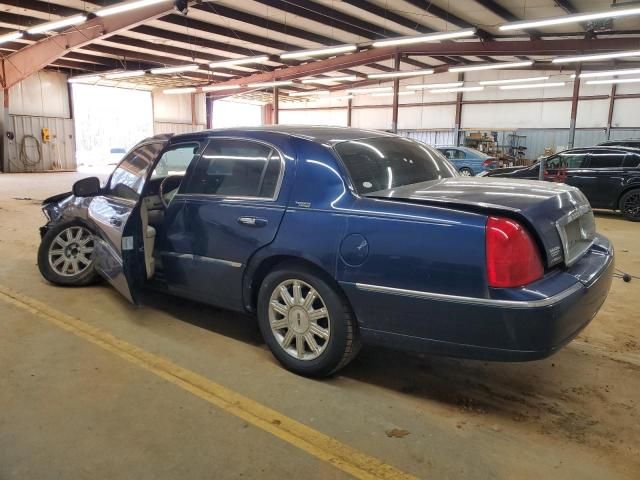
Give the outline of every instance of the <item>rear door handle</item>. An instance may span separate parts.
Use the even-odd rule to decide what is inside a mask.
[[[238,223],[248,226],[255,227],[262,227],[266,226],[268,222],[267,219],[248,216],[242,216],[237,219]]]

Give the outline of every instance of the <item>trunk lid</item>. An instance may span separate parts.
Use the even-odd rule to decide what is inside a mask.
[[[426,204],[512,217],[524,223],[540,242],[548,267],[563,263],[570,265],[579,259],[591,245],[595,237],[595,223],[591,209],[585,196],[577,189],[568,185],[545,182],[487,177],[455,177],[409,185],[372,193],[366,196],[411,203]]]

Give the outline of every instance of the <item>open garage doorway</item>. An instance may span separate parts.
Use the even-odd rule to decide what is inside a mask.
[[[262,126],[263,123],[262,112],[263,105],[259,103],[246,102],[233,99],[217,100],[213,102],[212,115],[212,123],[213,128],[223,128]]]
[[[79,171],[90,171],[94,173],[108,173],[130,148],[143,139],[153,135],[153,114],[151,93],[147,91],[93,85],[73,84],[72,89],[73,109],[76,134],[76,158]]]

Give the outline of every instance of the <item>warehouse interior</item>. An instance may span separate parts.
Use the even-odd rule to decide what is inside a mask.
[[[634,0],[103,0],[0,0],[0,77],[2,153],[0,157],[0,246],[5,254],[0,277],[0,478],[503,478],[637,478],[640,474],[640,301],[640,208],[633,219],[624,206],[640,188],[640,139],[640,3]],[[570,344],[546,359],[514,363],[455,358],[365,344],[353,362],[327,379],[312,379],[284,370],[270,353],[252,312],[238,313],[156,291],[134,306],[106,282],[68,288],[54,285],[40,276],[36,259],[45,223],[41,204],[51,196],[70,191],[77,180],[97,176],[104,188],[117,165],[141,140],[230,128],[234,131],[336,127],[398,135],[438,149],[463,177],[533,169],[532,178],[546,179],[545,161],[566,150],[594,156],[606,141],[624,158],[609,176],[625,186],[613,208],[592,203],[596,227],[613,245],[615,268],[608,297],[589,325]],[[478,169],[463,161],[463,146],[485,161]],[[565,166],[551,181],[571,183]],[[539,194],[528,180],[520,180],[531,198]],[[581,172],[585,179],[604,174],[597,169]],[[389,230],[388,235],[401,245],[402,233]]]

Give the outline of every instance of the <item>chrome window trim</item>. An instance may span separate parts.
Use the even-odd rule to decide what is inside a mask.
[[[160,255],[164,255],[178,258],[183,259],[222,264],[227,265],[235,268],[239,268],[243,266],[242,263],[221,259],[216,258],[184,253],[165,251],[159,251]]]
[[[477,305],[494,306],[516,308],[529,308],[544,307],[552,305],[583,289],[583,284],[577,282],[566,290],[550,297],[544,299],[524,301],[506,300],[492,299],[462,296],[438,293],[404,289],[385,286],[356,283],[355,285],[357,289],[364,291],[389,294],[422,299]]]
[[[593,246],[595,239],[595,234],[593,239],[581,249],[572,256],[569,256],[569,241],[566,234],[565,226],[573,221],[578,219],[592,210],[588,204],[583,204],[562,217],[555,222],[556,229],[560,237],[564,255],[564,262],[567,267],[572,265],[585,253]]]
[[[273,202],[277,201],[283,181],[284,174],[286,166],[285,157],[281,150],[271,143],[261,140],[251,138],[231,136],[212,136],[207,138],[206,143],[197,161],[200,162],[204,157],[204,153],[211,142],[217,140],[238,140],[262,144],[274,150],[280,158],[280,171],[273,196],[269,197],[253,196],[235,196],[200,193],[182,193],[178,192],[174,197],[178,197],[201,196],[209,198],[215,198],[245,200],[252,200],[269,201]]]

